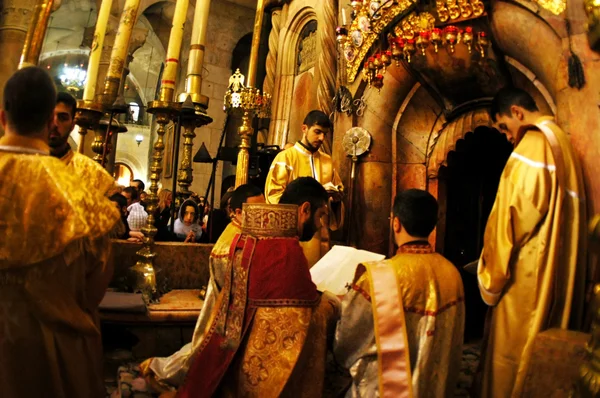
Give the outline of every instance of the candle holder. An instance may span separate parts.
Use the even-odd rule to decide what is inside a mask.
[[[245,77],[238,68],[235,73],[230,77],[228,90],[225,95],[224,102],[224,111],[229,113],[234,112],[242,113],[242,124],[238,129],[238,133],[241,138],[240,150],[238,154],[236,177],[236,187],[247,183],[249,164],[249,150],[251,146],[250,139],[253,133],[252,122],[253,117],[266,118],[270,117],[271,105],[271,95],[267,93],[263,93],[257,88],[245,86]]]
[[[449,25],[451,26],[447,26],[444,30],[445,40],[449,51],[452,55],[455,51],[455,45],[457,44],[458,36],[458,28],[455,26]]]
[[[167,101],[156,100],[149,102],[147,112],[153,114],[158,125],[157,132],[157,138],[153,148],[153,153],[151,167],[149,194],[146,200],[147,204],[147,211],[148,215],[146,224],[141,230],[144,236],[142,249],[135,253],[140,257],[135,265],[129,269],[132,276],[132,283],[134,291],[141,292],[147,301],[154,301],[157,299],[156,274],[153,264],[153,260],[156,255],[154,251],[154,237],[158,231],[155,225],[155,212],[158,206],[158,183],[161,179],[163,160],[163,154],[165,146],[163,140],[166,129],[166,125],[177,115],[178,111],[177,104]]]
[[[83,154],[85,139],[88,131],[95,131],[104,113],[102,105],[99,104],[93,101],[85,100],[78,100],[75,116],[75,122],[79,127],[79,132],[81,139],[79,146],[79,152]]]

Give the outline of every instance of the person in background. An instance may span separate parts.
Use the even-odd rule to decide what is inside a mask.
[[[130,182],[130,186],[136,188],[138,192],[138,196],[140,204],[144,209],[144,211],[146,211],[147,203],[145,200],[147,195],[145,192],[145,184],[142,180],[138,179],[135,179]],[[144,194],[144,197],[141,196]]]
[[[199,242],[202,236],[202,226],[198,223],[199,219],[199,216],[204,209],[198,207],[194,200],[190,199],[186,199],[182,204],[180,208],[178,217],[175,221],[174,232],[178,239],[184,241],[184,243],[192,243]]]
[[[96,187],[103,195],[115,185],[113,177],[98,163],[89,157],[73,150],[68,142],[71,133],[75,125],[75,114],[77,105],[75,98],[68,93],[64,92],[58,92],[54,112],[54,122],[49,135],[49,143],[51,155],[58,158],[76,175],[87,184]]]
[[[327,136],[332,132],[333,124],[326,114],[318,110],[313,110],[306,115],[302,126],[303,138],[293,146],[278,153],[272,163],[266,179],[265,190],[266,203],[277,204],[288,184],[300,177],[312,177],[322,184],[328,193],[330,199],[328,204],[329,212],[325,214],[322,221],[323,225],[310,241],[302,243],[303,250],[311,267],[324,255],[330,250],[330,231],[338,230],[342,226],[345,209],[342,201],[343,193],[343,185],[330,156],[320,150]]]
[[[128,200],[129,205],[127,209],[128,211],[128,215],[127,219],[131,232],[136,232],[141,233],[141,229],[146,225],[148,215],[144,208],[140,203],[137,189],[131,186],[124,189],[123,194]]]
[[[145,184],[142,180],[138,179],[135,179],[130,182],[130,186],[135,187],[140,195],[145,189]]]
[[[169,229],[169,226],[172,221],[171,212],[171,208],[173,197],[172,192],[167,189],[162,189],[158,195],[159,200],[158,207],[155,214],[155,225],[157,229],[157,233],[155,236],[155,241],[169,241],[174,240]]]
[[[116,193],[109,197],[109,200],[115,204],[121,215],[121,220],[123,224],[124,228],[124,232],[117,237],[117,238],[126,240],[130,238],[130,229],[127,220],[127,200],[122,194]]]

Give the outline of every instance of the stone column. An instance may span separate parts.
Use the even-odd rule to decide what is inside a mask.
[[[318,21],[317,36],[319,48],[319,55],[317,67],[318,77],[317,101],[319,109],[329,115],[334,112],[333,99],[335,94],[337,71],[337,46],[335,30],[337,23],[337,0],[325,0],[321,2],[321,7],[318,16]],[[331,154],[332,136],[328,135],[325,140],[324,145],[324,149],[326,153]]]
[[[263,86],[263,92],[273,94],[276,73],[279,43],[280,33],[282,21],[282,11],[279,7],[278,9],[272,9],[271,18],[272,27],[269,35],[268,46],[269,50],[266,61],[266,77]]]
[[[0,87],[3,88],[7,80],[17,69],[28,28],[36,2],[35,0],[4,0],[0,14],[0,53],[3,55],[0,58]],[[2,102],[3,90],[0,90],[0,105]],[[0,136],[4,134],[0,131]]]

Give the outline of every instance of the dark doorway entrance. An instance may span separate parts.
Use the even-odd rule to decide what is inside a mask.
[[[506,136],[494,129],[486,127],[477,127],[474,132],[467,133],[464,138],[457,142],[456,149],[448,154],[448,166],[441,169],[439,175],[441,187],[440,191],[445,193],[446,206],[443,255],[460,269],[465,289],[466,322],[465,329],[465,342],[482,338],[485,315],[487,307],[480,297],[476,276],[468,273],[462,269],[463,266],[479,258],[483,245],[483,237],[487,220],[495,199],[501,174],[513,148]]]

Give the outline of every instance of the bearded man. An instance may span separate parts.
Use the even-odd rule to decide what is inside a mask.
[[[177,393],[177,397],[250,396],[270,397],[283,396],[313,397],[322,395],[325,369],[327,331],[334,328],[339,304],[334,296],[320,294],[313,283],[299,241],[311,239],[319,227],[321,217],[327,213],[328,194],[314,178],[298,178],[289,184],[281,197],[279,205],[245,204],[243,208],[242,233],[236,236],[233,242],[229,266],[225,273],[224,284],[204,334],[204,339],[193,361],[184,384]]]
[[[232,219],[215,244],[211,252],[209,260],[210,278],[202,309],[198,318],[191,343],[185,345],[177,352],[166,358],[150,358],[141,364],[142,374],[149,383],[152,389],[159,392],[168,391],[183,384],[192,359],[197,352],[203,340],[205,330],[215,307],[216,300],[223,287],[231,246],[235,236],[241,232],[242,208],[244,203],[256,204],[265,203],[264,197],[260,189],[250,183],[237,187],[231,197],[231,207],[234,212]]]
[[[70,94],[63,92],[58,92],[54,114],[53,124],[50,130],[49,139],[50,152],[52,156],[61,159],[76,176],[87,184],[96,188],[104,195],[115,183],[114,179],[105,169],[92,159],[82,154],[72,150],[68,140],[75,124],[76,100]]]
[[[306,115],[302,127],[303,136],[301,140],[291,147],[280,152],[273,161],[266,181],[265,194],[267,203],[277,204],[288,184],[300,177],[312,177],[324,186],[329,196],[328,205],[330,212],[322,219],[323,225],[310,241],[302,243],[305,255],[311,267],[325,254],[329,251],[329,230],[335,231],[343,225],[344,208],[342,200],[343,185],[337,172],[334,168],[331,157],[320,150],[326,136],[330,134],[333,126],[328,116],[321,111],[313,110]]]

